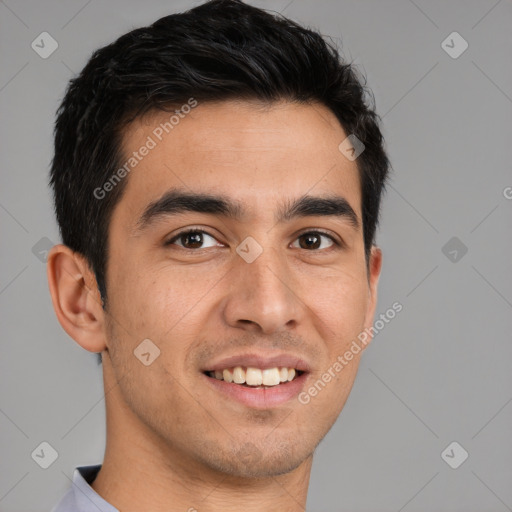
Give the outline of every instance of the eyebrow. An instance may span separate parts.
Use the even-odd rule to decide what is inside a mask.
[[[135,232],[142,232],[157,220],[161,218],[188,212],[204,213],[228,218],[239,221],[243,219],[245,211],[243,203],[226,196],[189,192],[178,189],[170,189],[161,198],[150,203],[136,222]],[[323,197],[305,195],[297,199],[286,201],[278,207],[276,218],[277,223],[299,218],[313,216],[330,216],[347,220],[355,230],[359,230],[360,224],[357,214],[345,198],[337,195],[330,195]]]

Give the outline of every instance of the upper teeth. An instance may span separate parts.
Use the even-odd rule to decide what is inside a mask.
[[[245,368],[237,366],[232,369],[217,370],[209,373],[217,379],[222,380],[230,383],[245,384],[252,386],[274,386],[284,382],[290,381],[294,379],[297,371],[293,368],[288,368],[284,367],[280,368],[276,367],[267,369],[261,369],[250,367]]]

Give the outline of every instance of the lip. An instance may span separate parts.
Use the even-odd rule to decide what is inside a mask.
[[[311,371],[309,364],[298,356],[294,356],[290,354],[280,354],[269,357],[254,353],[246,354],[234,355],[215,362],[202,370],[204,372],[233,368],[237,366],[246,367],[252,367],[262,369],[267,369],[277,367],[282,367],[293,368],[308,373]]]
[[[256,389],[229,382],[211,377],[203,373],[202,376],[211,388],[225,396],[226,398],[234,400],[246,406],[257,409],[267,409],[282,405],[296,397],[303,389],[309,374],[303,373],[292,381],[284,383],[264,389]]]

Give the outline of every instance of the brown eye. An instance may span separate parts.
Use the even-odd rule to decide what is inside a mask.
[[[189,230],[178,234],[168,242],[166,244],[167,246],[175,244],[186,249],[200,249],[217,245],[217,241],[215,238],[204,231],[196,230]],[[214,242],[209,245],[204,246],[203,244],[207,243],[209,238]]]
[[[325,249],[331,247],[336,244],[336,243],[332,237],[326,234],[319,232],[308,232],[300,235],[297,239],[299,242],[299,247],[302,249],[310,250]],[[323,244],[322,238],[329,240],[331,243],[327,247],[321,245]]]
[[[203,241],[202,233],[198,232],[191,232],[180,235],[179,240],[183,242],[183,246],[186,248],[198,248],[202,245]]]

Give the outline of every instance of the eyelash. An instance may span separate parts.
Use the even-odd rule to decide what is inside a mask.
[[[330,249],[339,248],[343,245],[331,235],[322,230],[309,230],[298,234],[296,238],[297,239],[305,235],[312,234],[319,234],[324,236],[328,238],[333,242],[336,247],[330,247],[326,249],[315,249],[308,252],[318,252],[329,251]],[[171,245],[177,240],[184,235],[195,233],[200,233],[205,234],[215,239],[217,237],[202,229],[198,229],[190,228],[180,232],[175,235],[169,240],[164,243],[166,247]],[[183,250],[193,252],[197,252],[204,248],[195,249],[191,249],[179,246]],[[307,249],[302,249],[307,251]]]

